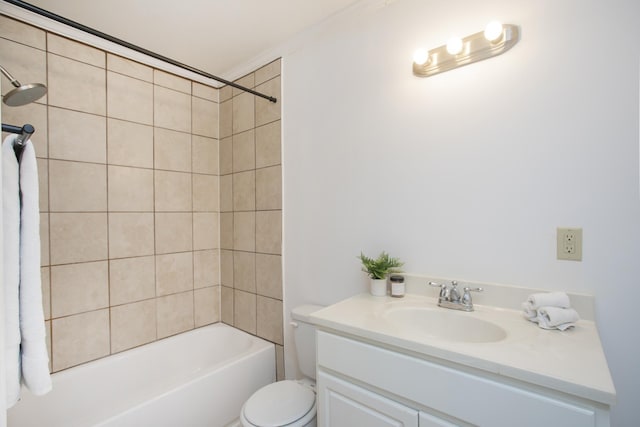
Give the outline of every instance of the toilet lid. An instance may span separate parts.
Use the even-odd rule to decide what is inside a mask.
[[[311,389],[300,384],[294,381],[287,380],[273,383],[262,388],[253,394],[244,405],[244,416],[253,424],[268,427],[283,426],[291,423],[301,418],[310,411],[314,404],[315,400],[315,394]]]

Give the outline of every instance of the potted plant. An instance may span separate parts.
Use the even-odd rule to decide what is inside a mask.
[[[370,289],[370,293],[375,296],[385,296],[387,288],[387,276],[392,273],[396,273],[401,271],[399,268],[404,264],[397,258],[392,258],[384,251],[376,258],[370,258],[361,253],[359,257],[362,263],[362,271],[367,273],[371,280]]]

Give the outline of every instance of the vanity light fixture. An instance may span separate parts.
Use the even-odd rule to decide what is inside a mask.
[[[519,28],[514,25],[492,21],[487,26],[484,31],[473,34],[462,39],[455,37],[449,40],[447,44],[427,51],[421,48],[414,53],[413,64],[413,74],[420,77],[427,77],[462,66],[502,54],[515,45],[519,39]]]

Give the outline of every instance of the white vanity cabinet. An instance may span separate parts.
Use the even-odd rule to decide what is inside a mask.
[[[607,405],[506,377],[427,356],[415,354],[339,334],[331,330],[317,330],[317,361],[318,425],[324,427],[361,426],[399,426],[442,427],[475,425],[493,427],[560,426],[564,427],[609,426],[609,413]]]

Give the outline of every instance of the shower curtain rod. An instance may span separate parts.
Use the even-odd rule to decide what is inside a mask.
[[[35,6],[20,0],[3,0],[6,2],[66,25],[98,37],[156,59],[205,77],[244,91],[263,98],[275,103],[277,102],[277,98],[264,94],[243,86],[208,73],[172,59],[138,46],[117,38],[84,25],[61,16]]]

